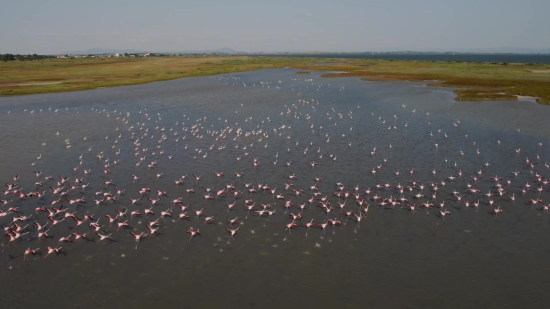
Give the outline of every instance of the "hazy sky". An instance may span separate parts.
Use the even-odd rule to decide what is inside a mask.
[[[267,1],[209,0],[199,1],[89,0],[85,1],[39,0],[22,0],[14,1],[0,0],[0,53],[33,53],[46,54],[69,50],[84,50],[95,47],[154,51],[183,51],[213,49],[227,47],[241,51],[308,51],[451,50],[508,46],[532,48],[550,48],[550,0],[379,0],[345,1],[320,0]]]

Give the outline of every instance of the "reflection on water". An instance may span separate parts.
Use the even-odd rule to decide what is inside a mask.
[[[0,259],[1,298],[7,308],[27,308],[37,305],[83,308],[142,307],[154,305],[164,307],[295,307],[299,306],[461,308],[486,307],[511,308],[543,307],[546,297],[549,214],[528,202],[540,198],[547,205],[548,119],[550,108],[530,102],[455,102],[449,89],[422,87],[417,83],[393,82],[363,82],[353,78],[323,79],[315,75],[304,77],[287,68],[79,92],[0,98],[0,177],[8,184],[14,183],[11,175],[20,175],[17,184],[22,192],[43,191],[44,197],[23,197],[10,191],[1,198],[9,202],[0,208],[5,213],[11,206],[18,210],[0,218],[0,224],[13,235],[12,217],[33,215],[26,222],[17,222],[24,236],[10,243],[6,235]],[[92,213],[103,235],[113,234],[105,241],[89,230],[90,220],[78,226],[70,216],[48,230],[52,238],[38,240],[35,223],[48,223],[48,212],[34,212],[38,207],[59,207],[63,204],[68,210],[53,217],[60,221],[69,212],[80,220]],[[150,233],[146,224],[160,217],[163,210],[172,213],[159,220],[158,233],[137,243],[129,231]],[[48,246],[57,247],[59,238],[88,232],[87,237],[62,245],[61,253],[44,258]],[[212,196],[231,183],[240,192],[231,211],[228,207],[236,199],[228,192],[212,200],[204,199],[205,189],[213,187]],[[153,209],[154,215],[130,217],[130,211],[144,212],[157,197],[157,189],[167,193]],[[121,227],[105,218],[125,209],[129,228]],[[236,239],[230,241],[227,220],[238,217]],[[318,224],[339,219],[342,225],[306,228],[301,225],[311,221]],[[190,218],[179,221],[180,207],[171,202],[180,197]],[[135,205],[130,204],[144,186],[152,190]],[[22,261],[26,248],[40,248],[42,255],[28,255],[29,261]],[[300,211],[303,217],[289,233],[285,228]],[[271,204],[272,215],[257,216],[262,204]],[[50,186],[68,193],[58,204]],[[96,206],[94,199],[103,200],[110,192],[117,200]],[[247,217],[244,199],[252,199],[256,206]],[[327,215],[320,202],[325,196],[333,207]],[[363,216],[359,226],[355,215],[346,216],[339,207],[345,203],[344,210]],[[354,193],[362,194],[356,198],[369,204],[367,214],[358,205]],[[334,196],[342,182],[349,198]],[[90,187],[70,189],[78,177]],[[403,197],[409,200],[399,205],[383,199]],[[189,240],[188,229],[198,229],[202,234]],[[198,220],[192,210],[204,209],[205,215]],[[250,194],[244,184],[250,184],[259,192]],[[311,204],[314,184],[320,193]],[[59,176],[70,177],[65,184],[57,184]],[[443,219],[438,215],[443,208],[451,212]],[[501,177],[501,194],[493,177]],[[295,206],[287,210],[282,205],[291,200]],[[68,202],[83,197],[86,204]],[[434,203],[433,208],[421,208],[422,203]],[[498,207],[504,211],[497,216],[491,212]],[[214,221],[204,224],[205,217],[214,216]],[[263,185],[275,190],[275,195],[263,189]],[[517,191],[531,184],[530,192]],[[407,205],[418,204],[413,213]],[[184,175],[183,184],[174,183]],[[294,184],[285,191],[284,183]]]

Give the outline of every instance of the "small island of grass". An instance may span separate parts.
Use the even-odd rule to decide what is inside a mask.
[[[505,100],[517,100],[518,96],[525,96],[534,97],[539,104],[550,104],[550,74],[534,73],[532,72],[543,72],[549,68],[549,64],[519,64],[509,65],[501,63],[491,63],[448,61],[386,60],[364,59],[354,59],[344,64],[322,65],[316,66],[318,70],[333,71],[338,71],[338,73],[326,73],[320,76],[325,77],[358,77],[366,81],[395,81],[402,80],[427,82],[428,86],[450,87],[455,89],[456,101]],[[298,67],[302,69],[312,69],[312,65]]]

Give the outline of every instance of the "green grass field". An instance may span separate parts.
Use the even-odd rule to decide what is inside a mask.
[[[550,65],[537,65],[463,62],[437,61],[407,61],[373,60],[361,59],[326,65],[311,66],[300,66],[301,69],[335,70],[343,73],[331,73],[323,74],[324,77],[357,76],[364,80],[383,81],[396,80],[427,81],[429,86],[438,86],[453,87],[458,95],[456,99],[466,101],[489,100],[515,100],[517,95],[536,97],[539,103],[550,104]]]
[[[37,61],[22,61],[0,62],[0,95],[13,95],[48,92],[67,91],[136,84],[194,76],[200,76],[278,67],[283,66],[272,59],[241,57],[153,57],[149,58],[110,58],[66,59],[52,59]]]
[[[383,60],[363,59],[341,59],[285,57],[214,56],[196,57],[107,58],[67,59],[51,59],[31,61],[18,61],[0,62],[0,95],[16,95],[36,93],[78,90],[145,83],[185,77],[210,75],[270,68],[290,67],[302,70],[296,73],[306,74],[310,71],[324,71],[323,77],[328,78],[354,76],[367,80],[381,81],[398,80],[427,81],[430,86],[454,87],[457,94],[457,100],[515,100],[517,95],[536,97],[539,103],[550,104],[550,65],[483,63],[444,61]]]

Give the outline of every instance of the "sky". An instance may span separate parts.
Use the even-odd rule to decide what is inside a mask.
[[[425,51],[461,51],[510,46],[531,49],[550,49],[550,17],[550,0],[343,0],[246,1],[230,0],[178,1],[110,0],[69,1],[59,0],[0,0],[0,53],[43,54],[55,54],[63,51],[86,50],[91,48],[130,49],[157,52],[197,51],[227,48],[247,52],[307,52],[311,51],[330,52],[396,51],[402,50]]]

